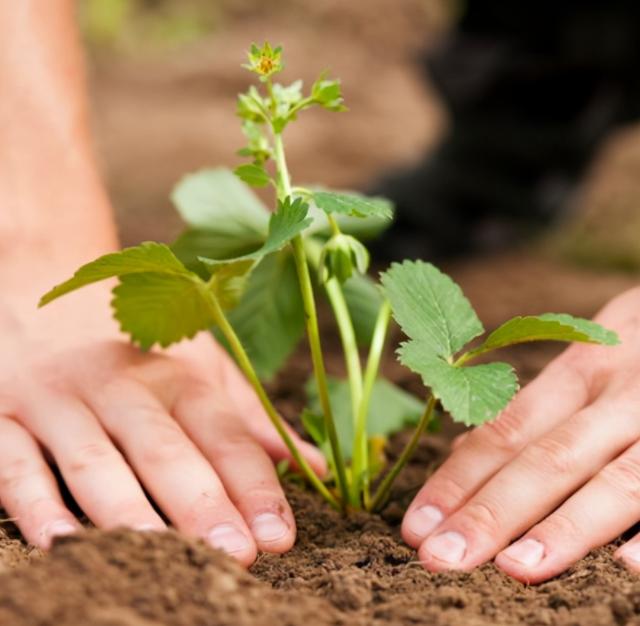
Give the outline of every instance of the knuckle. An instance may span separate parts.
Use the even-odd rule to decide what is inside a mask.
[[[167,420],[168,423],[160,425],[150,432],[142,451],[143,462],[152,465],[170,464],[180,459],[193,452],[192,446],[177,425],[173,425]]]
[[[441,475],[436,474],[427,484],[428,491],[431,495],[430,501],[444,511],[449,511],[457,507],[459,503],[464,501],[468,495],[469,489],[464,486],[461,482],[450,473],[442,472]]]
[[[116,449],[108,441],[101,441],[97,442],[92,442],[80,445],[72,451],[68,458],[67,467],[70,472],[75,473],[80,473],[89,468],[101,463],[107,462],[112,460],[118,456]]]
[[[523,426],[523,421],[522,413],[514,406],[517,402],[511,404],[493,421],[482,426],[478,431],[478,436],[484,439],[483,443],[487,443],[494,448],[511,455],[516,453],[522,449],[526,443]]]
[[[179,526],[192,529],[205,528],[209,528],[215,520],[216,524],[234,520],[237,516],[237,512],[221,486],[210,485],[205,489],[187,505],[180,515],[180,522]]]
[[[553,475],[571,474],[575,470],[577,463],[576,454],[571,446],[555,438],[549,437],[544,437],[527,448],[523,454],[523,458],[526,463],[538,471]]]
[[[32,461],[26,458],[20,457],[7,462],[3,462],[0,466],[0,492],[12,491],[22,486],[28,478],[42,471],[43,467],[39,464]]]
[[[640,504],[640,460],[629,457],[623,457],[604,467],[599,476],[619,494],[636,505]]]
[[[218,438],[212,442],[212,452],[215,456],[226,457],[224,456],[243,457],[255,457],[259,446],[250,434],[245,432],[228,433]]]
[[[536,530],[536,536],[545,537],[552,537],[555,543],[560,544],[569,539],[575,543],[579,543],[584,534],[579,524],[566,514],[559,511],[554,513],[539,524]]]
[[[497,536],[502,526],[502,516],[499,508],[495,503],[486,501],[478,501],[474,502],[470,502],[464,509],[465,522],[474,532],[493,537]]]

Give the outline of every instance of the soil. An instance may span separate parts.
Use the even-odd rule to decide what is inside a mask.
[[[0,624],[8,626],[301,626],[463,625],[476,626],[526,624],[532,626],[567,626],[640,625],[640,580],[612,558],[613,544],[597,550],[552,582],[530,587],[509,579],[490,563],[470,573],[430,574],[417,563],[415,552],[401,542],[397,529],[406,504],[424,478],[426,470],[447,451],[445,441],[436,437],[423,447],[396,487],[392,501],[380,517],[361,513],[346,519],[296,484],[286,486],[298,523],[298,544],[287,555],[261,555],[248,573],[230,558],[198,541],[170,532],[159,534],[120,530],[105,532],[90,530],[80,536],[58,539],[49,555],[0,573]],[[25,558],[24,548],[10,538],[0,545],[0,552],[13,566]],[[393,441],[392,449],[401,449],[405,434]]]

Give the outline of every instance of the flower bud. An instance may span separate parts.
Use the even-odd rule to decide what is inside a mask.
[[[320,278],[323,283],[334,277],[342,284],[351,277],[354,271],[363,274],[367,271],[369,264],[369,254],[366,248],[360,241],[349,235],[339,233],[331,237],[324,245],[320,260]]]

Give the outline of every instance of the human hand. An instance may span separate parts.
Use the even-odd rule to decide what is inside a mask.
[[[15,520],[27,540],[46,549],[54,536],[79,530],[79,524],[63,502],[48,461],[55,463],[74,498],[91,521],[103,528],[125,526],[137,529],[162,530],[166,524],[144,493],[148,492],[164,515],[183,532],[203,538],[250,565],[259,550],[282,553],[291,547],[295,538],[295,522],[271,461],[290,456],[248,385],[224,351],[207,335],[163,352],[144,354],[124,341],[108,314],[109,291],[99,284],[40,311],[34,310],[38,298],[16,297],[22,306],[0,305],[0,502]],[[296,443],[318,474],[327,470],[320,451],[296,438]]]
[[[465,435],[447,460],[426,483],[410,506],[402,526],[403,539],[417,550],[425,568],[436,572],[451,569],[467,570],[493,559],[506,573],[524,582],[537,583],[559,574],[596,547],[609,542],[640,520],[640,287],[614,298],[595,319],[620,334],[621,344],[613,348],[574,343],[515,398],[499,418]],[[615,552],[630,568],[640,572],[640,534]]]

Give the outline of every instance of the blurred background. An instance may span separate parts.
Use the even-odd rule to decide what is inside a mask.
[[[252,80],[240,67],[249,42],[267,40],[285,47],[286,68],[282,81],[303,78],[308,85],[324,68],[342,80],[349,113],[308,112],[287,133],[290,166],[297,181],[390,193],[402,206],[399,235],[384,246],[389,255],[406,241],[405,252],[428,256],[454,252],[488,252],[523,240],[535,257],[546,260],[532,268],[540,277],[568,264],[635,273],[640,267],[640,127],[636,121],[636,51],[639,29],[631,2],[550,3],[443,0],[277,0],[79,0],[80,16],[90,62],[95,132],[103,169],[126,245],[146,239],[171,240],[181,228],[168,200],[171,187],[184,173],[202,167],[240,163],[234,152],[244,143],[235,114],[235,98]],[[615,292],[627,279],[615,280],[606,291]],[[423,227],[428,244],[414,239]]]

